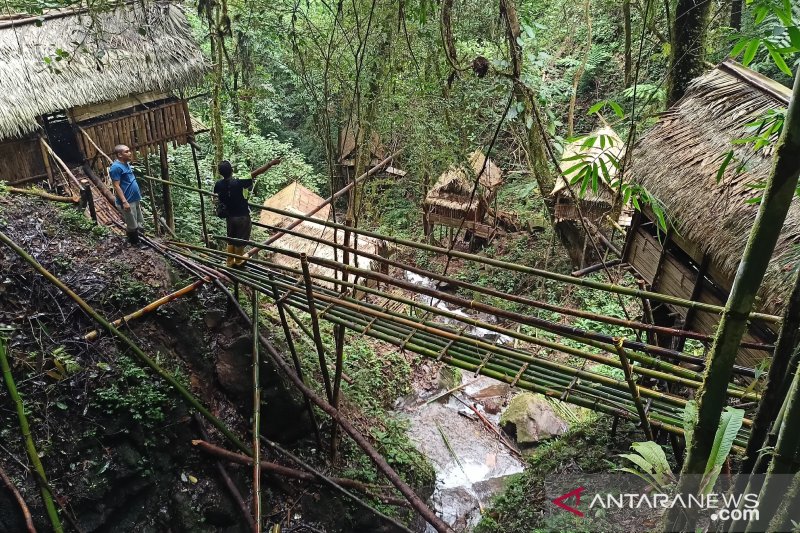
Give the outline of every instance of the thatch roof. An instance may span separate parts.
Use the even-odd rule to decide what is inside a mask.
[[[304,215],[323,203],[324,199],[295,180],[294,182],[263,202],[264,206],[283,210]],[[296,220],[262,209],[260,216],[260,222],[264,224],[281,227],[285,227]],[[331,208],[329,204],[312,216],[327,221]]]
[[[584,146],[588,137],[582,137],[568,144],[564,148],[559,166],[561,170],[551,195],[555,196],[566,189],[568,183],[563,174],[567,170],[582,162],[600,164],[601,159],[608,171],[607,179],[612,180],[616,176],[617,168],[611,161],[619,162],[623,157],[625,143],[612,128],[606,126],[594,131],[588,136],[595,138],[591,145]],[[609,205],[613,203],[614,194],[608,182],[602,178],[598,180],[600,185],[596,192],[587,187],[582,198],[584,201],[591,202],[605,203]],[[571,187],[577,196],[580,189],[579,184]],[[575,177],[576,173],[570,173],[566,178],[571,179]],[[570,194],[566,190],[564,194]],[[600,142],[603,136],[604,141]]]
[[[751,136],[745,126],[767,110],[787,108],[790,90],[732,61],[726,61],[710,72],[694,81],[683,98],[662,116],[658,122],[637,144],[632,160],[630,179],[641,184],[662,202],[681,237],[695,244],[701,251],[710,254],[711,262],[729,279],[717,281],[729,285],[735,275],[759,206],[745,202],[761,192],[747,186],[767,179],[771,173],[772,153],[765,149],[754,154],[752,145],[732,145],[732,141]],[[800,236],[800,205],[795,197],[782,231],[760,292],[764,309],[773,311],[781,308],[788,289],[790,275],[797,258],[795,248]],[[736,175],[737,164],[730,163],[719,183],[716,178],[724,155],[732,148],[738,161],[747,161],[746,168]]]
[[[339,162],[346,164],[353,164],[352,158],[356,145],[356,126],[352,119],[340,132],[339,143]],[[376,131],[372,131],[370,137],[370,153],[373,163],[383,159],[387,156],[387,151],[381,140],[379,135]]]
[[[151,91],[170,91],[199,83],[208,67],[200,50],[192,38],[185,15],[178,6],[165,2],[137,2],[124,4],[112,10],[91,15],[85,10],[47,12],[39,21],[35,18],[0,21],[0,90],[3,100],[0,110],[0,139],[30,133],[39,127],[36,121],[38,116],[82,105],[110,101],[133,94]],[[69,54],[56,62],[60,50]]]
[[[442,173],[436,182],[428,192],[425,202],[430,205],[440,206],[449,209],[455,209],[467,211],[475,207],[481,198],[485,198],[487,194],[493,194],[495,190],[502,182],[502,171],[489,159],[484,170],[485,155],[479,149],[470,154],[469,161],[474,173],[469,177],[463,167],[452,166]],[[469,201],[475,182],[475,178],[480,174],[480,183],[473,202],[469,205]]]
[[[293,235],[284,235],[274,243],[274,246],[290,250],[297,253],[304,253],[311,257],[327,259],[333,261],[344,262],[342,251],[328,245]],[[320,224],[305,221],[292,230],[298,232],[334,243],[334,229]],[[365,236],[358,236],[357,244],[353,241],[355,237],[351,236],[350,246],[371,254],[386,255],[381,253],[387,248],[385,242]],[[380,270],[379,262],[360,256],[356,258],[351,254],[348,259],[348,264],[354,267],[370,270]],[[301,265],[299,260],[273,251],[269,257],[275,263],[293,268],[300,269]],[[309,271],[313,274],[335,278],[335,273],[333,269],[318,265],[313,263],[309,263]],[[314,279],[314,283],[329,288],[333,288],[333,283]],[[336,236],[336,241],[342,245],[344,237],[343,232],[339,230]],[[362,278],[360,283],[366,283]],[[353,281],[352,274],[349,281]]]

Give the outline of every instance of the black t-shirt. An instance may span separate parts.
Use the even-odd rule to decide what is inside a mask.
[[[243,194],[244,190],[252,188],[253,184],[253,179],[247,179],[241,180],[232,178],[228,181],[221,179],[216,182],[214,189],[214,193],[218,195],[218,200],[224,203],[228,209],[228,217],[232,217],[249,216],[250,212],[248,204]]]

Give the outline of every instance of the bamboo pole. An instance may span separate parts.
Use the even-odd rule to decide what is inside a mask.
[[[263,441],[275,450],[289,458],[310,472],[323,483],[328,485],[336,491],[341,493],[349,497],[356,503],[363,508],[371,512],[380,518],[392,525],[396,530],[408,533],[414,533],[414,532],[393,518],[383,513],[337,483],[332,479],[326,476],[291,452],[274,442],[262,437]]]
[[[698,397],[698,417],[693,441],[686,458],[677,489],[680,494],[696,494],[699,487],[699,478],[704,471],[711,453],[725,400],[725,388],[730,380],[740,340],[747,328],[748,315],[753,307],[757,291],[762,281],[794,196],[800,174],[800,71],[795,78],[793,92],[781,134],[776,146],[773,168],[762,198],[757,216],[752,229],[717,331],[716,339],[709,355],[709,364],[705,371],[704,382]],[[671,527],[677,523],[681,509],[672,507],[665,515],[664,527]],[[692,529],[696,516],[696,510],[686,509],[688,526]]]
[[[626,381],[628,384],[631,394],[633,400],[640,418],[641,424],[647,440],[654,441],[653,433],[648,421],[647,415],[638,392],[638,388],[632,373],[631,366],[623,346],[622,338],[615,345],[618,353]]]
[[[217,418],[207,409],[181,384],[169,373],[164,370],[150,357],[141,350],[137,345],[103,317],[59,279],[43,267],[36,259],[21,248],[4,233],[0,230],[0,241],[14,251],[17,255],[28,263],[38,272],[74,301],[85,312],[109,332],[117,337],[123,344],[127,346],[137,358],[148,366],[174,388],[189,406],[196,409],[210,422],[233,444],[242,451],[248,454],[252,452]]]
[[[255,523],[249,509],[244,500],[239,490],[230,477],[225,467],[221,461],[216,461],[215,465],[226,486],[232,497],[239,507],[243,516],[247,522],[250,530],[255,530]],[[203,421],[199,414],[195,413],[193,417],[197,426],[203,441],[193,441],[191,443],[209,441],[209,436],[203,424]],[[250,459],[246,456],[241,456],[247,459],[246,464],[250,464]]]
[[[166,223],[170,231],[175,232],[175,222],[174,209],[171,188],[169,177],[169,163],[167,157],[167,145],[166,141],[162,141],[159,145],[160,169],[161,176],[165,183],[162,183],[162,190],[163,212]]]
[[[45,509],[54,531],[58,533],[63,533],[63,529],[53,500],[53,496],[47,483],[47,478],[32,436],[22,400],[16,388],[7,357],[5,339],[0,336],[0,367],[10,396],[15,405],[21,433],[23,438],[28,456],[37,474],[36,478],[40,488]]]
[[[328,401],[333,405],[333,394],[319,326],[319,320],[314,302],[314,297],[308,260],[306,254],[302,253],[300,257],[305,283],[305,289],[306,295],[309,305],[309,314],[311,318],[313,337],[319,361],[321,372]]]
[[[798,330],[800,330],[800,270],[795,276],[794,285],[784,312],[783,322],[768,373],[766,388],[758,407],[743,461],[739,471],[739,479],[743,479],[751,472],[760,449],[783,400],[781,396],[783,379],[788,373],[792,374],[794,370],[789,367],[792,355],[798,345]]]
[[[302,367],[297,353],[292,334],[286,318],[286,311],[283,304],[279,299],[277,288],[273,282],[271,286],[274,301],[278,311],[285,339],[298,377],[301,381],[305,382],[303,375]],[[323,445],[318,423],[313,408],[309,399],[304,396],[304,400],[309,419],[312,424],[318,448],[323,450]]]
[[[62,159],[58,156],[44,139],[40,136],[40,141],[49,153],[64,171],[76,187],[78,191],[82,191],[83,187]]]
[[[208,233],[206,218],[205,200],[203,194],[198,194],[200,203],[201,226],[203,239],[206,245],[209,246]],[[195,144],[193,141],[189,143],[192,151],[192,158],[195,171],[197,185],[198,189],[202,189],[201,179]]]
[[[66,203],[79,203],[81,198],[74,196],[70,197],[57,195],[48,193],[42,190],[20,188],[9,186],[5,188],[10,193],[22,194],[40,197],[48,200]]]
[[[262,525],[260,461],[260,444],[261,414],[261,388],[259,370],[260,370],[258,333],[259,329],[259,290],[254,290],[252,296],[252,368],[253,390],[253,414],[252,427],[253,441],[252,445],[253,453],[253,510],[255,526],[254,533],[260,533]]]
[[[334,326],[335,353],[335,367],[333,389],[333,399],[332,404],[334,408],[339,409],[340,393],[344,359],[344,343],[346,329],[342,326]],[[334,426],[331,436],[331,457],[334,464],[338,464],[338,442],[340,437],[338,427]],[[349,230],[345,230],[344,237],[344,242],[345,248],[349,243],[350,234]],[[345,265],[349,264],[349,255],[348,251],[343,251],[343,262]],[[342,271],[342,279],[343,283],[347,283],[348,273],[346,269]],[[346,221],[346,226],[352,226],[352,220],[348,218]],[[344,285],[342,285],[341,293],[345,292]]]
[[[800,432],[798,428],[800,424],[800,371],[796,371],[794,377],[791,389],[784,402],[785,410],[783,418],[779,428],[777,440],[774,450],[771,454],[771,460],[758,497],[758,517],[751,519],[745,530],[746,533],[764,531],[770,520],[774,517],[782,499],[782,492],[786,489],[779,477],[794,474],[796,457],[800,448]]]
[[[118,328],[133,320],[140,318],[145,315],[174,300],[191,292],[204,284],[210,282],[209,278],[197,280],[191,284],[150,303],[142,308],[110,323]],[[89,341],[93,341],[99,337],[100,332],[96,329],[84,335],[84,340]]]
[[[452,529],[438,517],[432,511],[397,474],[386,461],[374,448],[355,427],[350,424],[340,413],[317,395],[299,379],[267,339],[260,334],[259,339],[269,358],[290,381],[319,408],[328,414],[360,446],[376,466],[407,499],[414,509],[430,524],[440,533],[453,533]],[[222,283],[216,279],[215,284],[227,295],[232,305],[239,311],[240,315],[245,322],[250,322],[247,314],[238,302]]]

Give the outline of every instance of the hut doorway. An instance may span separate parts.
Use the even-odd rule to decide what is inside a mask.
[[[54,114],[45,115],[42,119],[47,142],[58,156],[69,166],[77,166],[83,164],[83,155],[77,140],[74,129],[65,113],[52,113]]]

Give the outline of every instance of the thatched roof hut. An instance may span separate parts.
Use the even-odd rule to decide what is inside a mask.
[[[0,21],[0,92],[3,96],[3,104],[0,108],[0,139],[20,136],[38,129],[37,117],[55,112],[89,104],[116,100],[133,94],[151,92],[167,92],[199,83],[208,67],[200,50],[192,39],[186,18],[180,7],[168,2],[128,2],[106,11],[89,13],[87,9],[48,11],[43,16],[23,18],[6,17]]]
[[[312,209],[324,202],[323,198],[297,182],[294,182],[265,201],[263,205],[301,214],[307,213]],[[287,249],[297,253],[305,253],[310,257],[314,257],[343,262],[342,251],[326,244],[294,235],[286,234],[276,241],[274,246]],[[330,242],[343,243],[344,235],[342,231],[338,231],[335,236],[333,228],[305,220],[292,230],[314,238]],[[385,242],[365,236],[358,236],[357,243],[352,235],[350,246],[369,253],[387,256],[387,246]],[[277,227],[286,227],[298,219],[266,211],[261,211],[260,222]],[[354,267],[371,270],[385,270],[385,264],[360,256],[356,258],[351,255],[347,263]],[[275,263],[293,268],[301,268],[300,260],[278,253],[268,255]],[[308,268],[312,274],[335,277],[333,269],[310,263]],[[321,220],[327,220],[330,213],[330,205],[311,216]],[[333,289],[333,283],[315,280],[315,283]]]
[[[577,211],[573,204],[572,196],[567,189],[567,180],[576,177],[576,172],[570,173],[565,180],[563,173],[581,163],[594,164],[606,169],[608,174],[605,179],[598,179],[598,186],[596,191],[590,187],[586,188],[580,200],[589,210],[608,211],[612,206],[615,192],[611,190],[609,182],[615,178],[617,173],[617,163],[621,161],[624,153],[624,142],[612,128],[606,126],[592,132],[589,136],[580,138],[566,145],[562,154],[560,165],[561,172],[551,193],[556,201],[555,217],[557,222],[564,220],[578,220]],[[571,187],[574,193],[579,196],[580,186],[577,184]],[[590,145],[585,146],[589,138],[594,138]]]
[[[429,191],[425,200],[425,205],[429,212],[441,216],[455,218],[465,218],[472,221],[480,222],[485,214],[487,204],[494,198],[497,189],[502,182],[502,172],[491,160],[487,161],[485,156],[479,149],[469,155],[469,161],[473,171],[469,176],[463,167],[452,166],[442,173],[436,182]],[[470,201],[476,178],[480,174],[479,184],[471,203]]]
[[[677,232],[674,241],[699,265],[704,254],[710,263],[709,272],[719,286],[729,291],[758,210],[758,204],[746,203],[762,192],[751,187],[755,184],[766,181],[771,172],[773,153],[767,148],[754,153],[752,144],[731,144],[736,140],[754,135],[746,126],[769,110],[786,109],[791,93],[789,89],[732,61],[725,61],[710,72],[694,81],[682,99],[660,117],[659,121],[636,145],[630,169],[631,180],[642,185],[662,203]],[[761,309],[775,313],[782,308],[798,258],[796,246],[800,240],[800,206],[796,197],[791,206],[761,289]],[[716,180],[724,155],[732,149],[736,161],[746,161],[745,168],[737,172],[738,163],[730,162],[720,180]]]
[[[324,199],[295,180],[277,193],[264,201],[264,206],[304,215],[323,203]],[[262,209],[260,216],[260,222],[271,226],[284,227],[296,220]],[[327,221],[331,209],[330,204],[326,206],[312,216]]]

